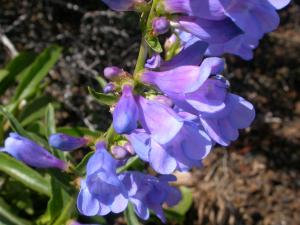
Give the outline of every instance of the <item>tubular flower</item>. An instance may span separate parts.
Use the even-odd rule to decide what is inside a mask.
[[[4,147],[0,151],[7,152],[15,158],[31,166],[39,168],[57,168],[63,170],[67,168],[67,164],[63,161],[57,158],[51,154],[45,149],[36,143],[16,133],[10,133],[8,138],[5,140]]]
[[[125,172],[119,176],[128,191],[129,201],[133,204],[135,213],[143,220],[147,220],[150,215],[150,209],[164,222],[166,222],[162,206],[165,202],[169,206],[174,206],[179,202],[181,198],[181,194],[179,190],[169,185],[168,183],[176,180],[175,176],[170,175],[168,176],[164,175],[157,178],[153,176],[143,174],[139,172]]]
[[[257,47],[259,41],[263,36],[263,35],[276,29],[279,24],[279,17],[276,10],[285,7],[291,0],[276,1],[278,0],[250,0],[246,1],[232,0],[206,0],[202,1],[194,0],[164,0],[165,9],[172,13],[180,13],[186,16],[180,16],[173,22],[176,22],[179,29],[190,33],[195,37],[201,40],[206,41],[210,44],[207,53],[209,55],[220,55],[224,53],[230,53],[238,55],[247,60],[251,59],[253,56],[252,50]],[[222,31],[223,35],[217,35],[214,31],[215,28],[217,32]]]
[[[77,201],[77,206],[79,211],[83,214],[87,216],[106,215],[111,212],[118,213],[124,211],[127,206],[128,202],[128,195],[124,185],[120,181],[116,173],[117,161],[111,157],[108,153],[103,142],[101,142],[96,145],[96,151],[94,155],[89,159],[87,166],[87,177],[81,181],[81,189]]]
[[[133,95],[132,91],[132,87],[129,85],[124,85],[122,93],[122,95],[115,108],[113,114],[113,125],[116,132],[120,134],[126,133],[130,133],[133,130],[137,128],[138,114],[138,107],[135,101],[134,95]]]
[[[195,115],[199,117],[199,126],[204,128],[207,133],[213,140],[222,145],[228,145],[232,141],[236,140],[238,136],[238,129],[249,127],[255,116],[255,110],[251,103],[238,96],[228,93],[228,83],[218,76],[212,76],[222,72],[224,68],[224,61],[219,58],[206,58],[200,66],[182,66],[168,71],[158,72],[148,71],[143,74],[142,78],[144,82],[155,86],[166,95],[171,98],[175,105],[184,111]]]
[[[169,182],[177,180],[174,176],[163,176],[158,178],[138,172],[126,172],[119,174],[116,173],[117,165],[117,160],[113,159],[106,150],[103,142],[99,142],[96,147],[97,149],[95,154],[90,159],[87,165],[87,177],[81,183],[81,188],[77,202],[77,206],[80,212],[86,216],[105,215],[111,212],[118,213],[124,211],[130,201],[134,206],[136,214],[142,219],[148,219],[149,215],[149,209],[153,210],[162,221],[165,221],[162,208],[162,204],[166,202],[170,206],[177,204],[181,197],[180,193],[176,188],[169,186]]]
[[[49,138],[49,143],[51,146],[63,151],[72,151],[76,149],[78,149],[87,145],[88,141],[87,139],[83,138],[74,137],[66,134],[60,133],[55,133],[57,134],[52,134]]]
[[[176,112],[168,106],[155,101],[151,101],[140,97],[139,99],[140,113],[141,111],[140,121],[144,129],[138,129],[126,136],[134,148],[137,155],[143,160],[149,162],[153,169],[162,174],[169,174],[178,169],[184,172],[194,166],[200,166],[202,158],[205,158],[211,149],[212,144],[210,139],[206,133],[199,129],[196,125],[186,121],[175,113]]]

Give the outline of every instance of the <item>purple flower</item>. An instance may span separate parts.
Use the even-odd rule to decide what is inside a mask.
[[[170,25],[170,24],[167,18],[165,17],[157,17],[152,20],[152,28],[155,34],[159,34],[158,35],[167,33],[169,29]]]
[[[124,85],[122,95],[115,108],[113,112],[113,125],[116,132],[120,134],[127,133],[128,133],[137,128],[138,112],[138,107],[135,101],[135,100],[134,96],[132,92],[132,87],[129,85]]]
[[[160,67],[161,65],[161,63],[163,60],[159,54],[154,53],[152,57],[146,61],[145,68],[151,69],[155,69]]]
[[[166,203],[170,206],[177,204],[181,198],[181,194],[176,188],[169,186],[169,182],[175,181],[177,179],[173,176],[162,176],[158,178],[150,175],[146,175],[139,172],[127,172],[119,174],[116,173],[117,165],[117,161],[111,157],[105,148],[105,144],[101,142],[96,145],[97,149],[95,153],[89,160],[87,167],[87,174],[86,179],[82,180],[81,185],[81,189],[77,201],[77,206],[79,210],[83,215],[90,216],[100,215],[101,216],[106,215],[111,212],[119,213],[125,210],[129,201],[134,205],[135,211],[140,218],[144,219],[148,219],[149,215],[149,209],[153,210],[161,220],[165,221],[161,204]]]
[[[177,204],[181,199],[181,195],[180,191],[176,188],[169,185],[169,182],[176,181],[175,177],[171,175],[167,176],[162,176],[157,178],[153,176],[144,174],[137,172],[125,172],[119,176],[128,191],[129,201],[133,204],[135,212],[141,219],[146,220],[149,218],[151,209],[163,222],[166,222],[162,206],[165,202],[169,206],[173,206]]]
[[[135,4],[142,3],[145,1],[143,0],[101,0],[106,4],[112,9],[116,11],[125,11],[132,10]]]
[[[116,88],[115,84],[110,82],[109,84],[108,82],[108,84],[104,86],[103,91],[104,93],[108,93],[113,92]]]
[[[196,41],[181,51],[170,60],[161,62],[161,65],[159,69],[161,71],[170,70],[177,67],[191,65],[199,65],[201,62],[203,58],[205,52],[208,46],[208,44],[204,42],[198,41]]]
[[[224,60],[217,58],[206,58],[203,62],[200,67],[192,66],[183,66],[168,71],[158,72],[148,71],[143,74],[142,78],[144,82],[155,86],[166,95],[171,98],[176,106],[184,111],[199,117],[199,119],[196,123],[199,127],[204,129],[213,140],[218,143],[226,146],[232,141],[236,140],[238,136],[238,129],[246,128],[251,124],[255,116],[255,111],[253,105],[241,97],[228,93],[228,84],[226,80],[220,76],[211,76],[221,73],[224,68]],[[167,134],[171,134],[172,128]]]
[[[114,157],[119,160],[122,159],[123,159],[129,156],[129,153],[125,147],[119,146],[112,146],[111,148],[111,152]]]
[[[76,149],[78,149],[87,145],[88,141],[87,139],[83,138],[74,137],[66,134],[60,133],[55,133],[57,134],[52,134],[49,138],[49,144],[53,147],[63,151],[72,151]]]
[[[155,86],[161,90],[165,94],[172,99],[175,104],[179,107],[183,109],[192,113],[197,113],[195,109],[191,105],[187,103],[185,97],[185,93],[190,91],[196,89],[204,83],[211,74],[218,74],[223,70],[224,66],[224,60],[217,58],[207,58],[202,62],[201,66],[182,66],[169,70],[161,72],[147,71],[143,73],[142,77],[142,81]]]
[[[110,80],[114,80],[120,76],[124,71],[120,68],[113,66],[109,67],[106,67],[103,72],[104,72],[104,76],[108,79]]]
[[[127,136],[135,150],[136,154],[143,160],[149,162],[153,169],[162,174],[171,174],[176,168],[184,172],[192,167],[201,165],[201,160],[206,157],[210,150],[212,145],[210,138],[195,124],[186,121],[175,113],[171,108],[156,101],[151,101],[140,97],[139,99],[140,113],[140,121],[144,129],[137,129]]]
[[[149,59],[147,61],[145,65],[145,68],[150,69],[156,69],[161,71],[170,70],[177,67],[181,66],[192,65],[199,65],[201,62],[205,52],[208,46],[208,44],[204,42],[196,41],[181,51],[170,60],[166,61],[163,60],[159,54],[155,54]]]
[[[5,146],[0,150],[8,153],[18,160],[19,160],[31,166],[39,168],[58,168],[64,171],[67,167],[67,165],[64,161],[60,160],[51,154],[45,149],[39,145],[32,141],[24,137],[23,137],[16,133],[10,133],[8,139],[7,137],[4,144]]]
[[[89,159],[87,166],[87,172],[86,179],[81,180],[81,189],[77,201],[77,205],[79,212],[87,216],[92,216],[99,215],[101,216],[106,215],[111,212],[118,213],[124,211],[127,206],[128,202],[128,195],[127,191],[125,187],[118,177],[116,171],[117,161],[111,157],[105,148],[105,144],[101,142],[96,145],[96,151],[94,155]]]
[[[206,0],[202,1],[194,0],[165,0],[164,3],[166,10],[175,13],[185,14],[185,17],[180,17],[175,20],[177,27],[184,31],[191,33],[195,37],[196,37],[200,40],[207,41],[210,45],[206,54],[216,56],[225,53],[232,53],[238,55],[247,60],[251,59],[253,56],[252,50],[257,47],[258,42],[263,36],[265,34],[272,31],[278,27],[279,19],[276,9],[280,9],[286,6],[291,0],[276,1],[278,0],[249,0],[245,1],[231,0]],[[223,33],[223,35],[217,33],[219,32]],[[217,25],[219,22],[220,26]]]

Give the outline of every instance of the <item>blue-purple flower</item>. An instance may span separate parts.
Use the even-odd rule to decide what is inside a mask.
[[[126,172],[119,174],[116,173],[117,165],[117,161],[106,151],[104,142],[99,142],[96,147],[97,149],[95,153],[89,160],[87,167],[87,172],[86,179],[81,180],[81,189],[78,197],[77,204],[78,209],[83,215],[90,216],[100,215],[101,216],[106,215],[111,212],[119,213],[125,210],[130,201],[134,206],[135,211],[141,219],[148,219],[149,215],[149,209],[153,210],[162,221],[165,221],[161,204],[166,203],[170,206],[177,204],[181,198],[181,194],[176,188],[169,186],[169,182],[175,181],[177,179],[173,176],[163,176],[158,178],[138,172]]]
[[[7,137],[4,143],[4,148],[1,148],[1,151],[8,153],[18,160],[19,160],[31,166],[39,168],[58,168],[64,171],[67,167],[67,164],[63,161],[57,158],[51,154],[45,149],[41,146],[31,140],[20,135],[16,133],[10,133],[8,139]]]
[[[152,20],[152,28],[155,34],[158,35],[167,33],[170,27],[170,24],[169,20],[165,17],[157,17]]]
[[[201,160],[207,156],[211,149],[212,145],[210,138],[195,124],[189,121],[186,121],[176,113],[173,109],[166,105],[162,104],[157,101],[150,100],[141,97],[139,98],[140,116],[140,121],[144,129],[137,129],[127,136],[135,150],[136,154],[145,161],[149,162],[153,169],[162,174],[169,174],[173,172],[177,169],[185,171],[193,167],[201,165]]]
[[[202,1],[194,0],[164,0],[165,9],[170,12],[184,14],[184,16],[180,16],[174,20],[176,26],[183,31],[189,32],[194,36],[188,41],[192,41],[195,37],[200,40],[207,41],[210,45],[207,52],[208,55],[220,55],[224,53],[230,53],[238,55],[247,60],[253,57],[252,50],[257,47],[259,40],[267,33],[272,31],[278,27],[279,19],[276,9],[280,9],[286,6],[291,1],[287,0],[280,1],[274,0],[249,0],[245,1],[233,0],[206,0]],[[185,38],[184,42],[188,42]]]
[[[49,136],[49,143],[51,146],[63,151],[72,151],[76,149],[78,149],[87,145],[88,141],[86,138],[78,137],[74,137],[66,134],[60,133],[56,133]]]
[[[171,98],[176,106],[186,112],[195,115],[199,117],[198,126],[204,129],[213,140],[218,143],[226,146],[232,141],[236,140],[238,136],[238,129],[249,127],[255,116],[255,111],[253,105],[241,97],[228,93],[228,83],[219,76],[213,76],[221,73],[224,68],[224,61],[219,58],[206,58],[199,67],[195,66],[183,66],[171,70],[159,72],[147,71],[142,75],[142,80],[147,83],[155,86],[166,95]]]
[[[137,128],[138,114],[138,107],[135,100],[133,93],[132,87],[129,85],[123,85],[122,95],[115,108],[113,112],[113,126],[116,132],[120,134],[127,133],[128,133]]]
[[[157,178],[153,176],[144,174],[139,172],[125,172],[119,176],[128,191],[129,202],[130,201],[134,207],[134,211],[141,219],[146,220],[149,218],[151,209],[163,222],[166,222],[162,206],[165,202],[169,206],[173,206],[177,204],[181,199],[181,195],[180,191],[176,188],[169,185],[169,182],[176,181],[175,177],[171,175],[164,175]]]
[[[128,195],[127,191],[125,187],[118,177],[116,172],[117,162],[107,151],[105,147],[105,143],[99,142],[96,146],[96,151],[94,155],[89,159],[87,166],[87,172],[86,179],[81,180],[81,189],[78,197],[77,204],[79,211],[83,214],[87,216],[106,215],[111,212],[118,213],[124,211],[127,206],[128,202]]]

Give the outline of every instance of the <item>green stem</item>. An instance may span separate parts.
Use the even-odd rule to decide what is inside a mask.
[[[136,66],[134,72],[134,76],[136,77],[140,71],[141,71],[144,69],[144,65],[146,61],[149,48],[144,38],[145,32],[147,32],[147,30],[145,30],[144,32],[143,30],[143,35],[140,47],[139,54],[137,60]],[[149,13],[146,22],[146,24],[142,24],[142,27],[146,27],[146,29],[150,27],[153,19],[155,16],[156,11],[155,9],[158,2],[158,0],[153,0],[150,12]]]

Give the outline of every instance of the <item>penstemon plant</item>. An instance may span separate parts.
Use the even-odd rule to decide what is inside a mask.
[[[138,224],[133,212],[142,220],[148,220],[152,211],[163,222],[167,222],[164,214],[165,204],[170,207],[177,205],[183,197],[180,190],[170,184],[177,179],[172,174],[176,171],[183,172],[199,167],[215,145],[227,146],[238,138],[240,129],[249,128],[255,117],[254,105],[242,97],[232,93],[229,81],[223,75],[226,61],[221,57],[225,54],[234,54],[246,60],[252,59],[254,50],[263,36],[277,28],[279,24],[279,17],[276,11],[288,5],[289,0],[156,0],[149,1],[139,0],[102,0],[112,9],[118,11],[135,11],[140,14],[140,25],[143,35],[135,69],[132,74],[115,66],[105,67],[104,76],[109,82],[104,85],[102,94],[90,88],[90,94],[103,104],[109,105],[112,113],[113,121],[109,129],[102,135],[96,137],[75,137],[50,129],[48,140],[51,147],[36,143],[21,128],[7,137],[1,150],[30,166],[38,168],[55,168],[65,171],[74,178],[81,177],[79,194],[75,183],[72,188],[63,189],[68,193],[70,205],[75,204],[71,199],[77,196],[77,207],[81,215],[91,217],[124,212],[129,224]],[[67,153],[86,146],[96,150],[90,152],[78,165],[74,164]],[[38,221],[42,224],[64,224],[74,213],[70,213],[69,217],[63,218],[59,217],[53,222],[44,218]],[[18,122],[1,107],[1,111],[15,127]],[[49,201],[55,202],[55,195]],[[73,220],[70,224],[80,224]],[[48,113],[52,114],[50,106]]]

